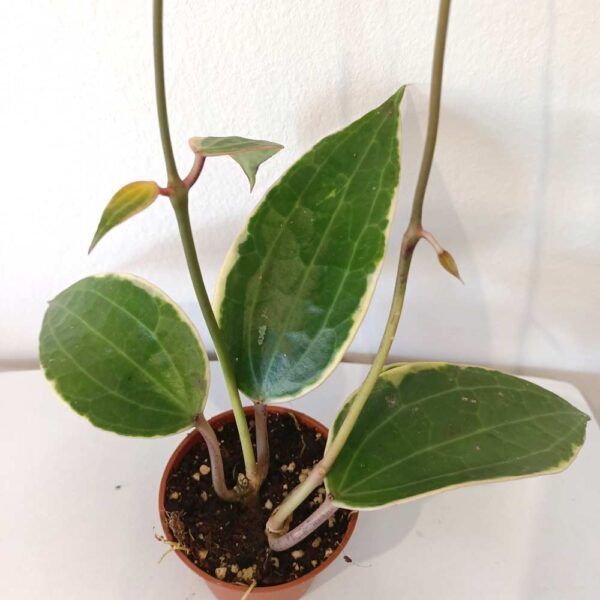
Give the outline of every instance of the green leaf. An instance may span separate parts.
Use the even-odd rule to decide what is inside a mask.
[[[195,137],[190,139],[189,144],[193,151],[204,156],[220,156],[227,155],[234,159],[242,168],[250,183],[250,190],[254,187],[258,168],[264,162],[282,149],[282,145],[267,141],[250,139],[234,136],[228,137]]]
[[[376,508],[464,485],[562,471],[573,461],[584,440],[587,416],[553,393],[522,379],[487,369],[438,363],[419,363],[393,368],[383,372],[326,480],[326,486],[338,506],[362,509]],[[338,431],[350,407],[348,402],[336,419],[333,431]]]
[[[92,251],[101,238],[109,231],[116,226],[148,207],[155,201],[159,194],[159,187],[155,182],[149,181],[140,181],[128,184],[119,190],[112,198],[102,214],[101,219],[89,249],[88,254]]]
[[[45,315],[40,336],[40,360],[46,376],[57,392],[75,411],[89,419],[96,426],[125,435],[144,436],[166,435],[192,426],[194,417],[202,412],[207,396],[209,373],[206,353],[196,330],[185,314],[161,291],[144,280],[123,275],[110,274],[85,278],[62,292],[50,303]]]
[[[223,331],[236,362],[238,384],[243,392],[255,400],[286,400],[307,392],[324,380],[341,359],[361,323],[372,295],[382,262],[400,170],[399,141],[400,119],[398,109],[403,93],[403,88],[383,104],[341,131],[324,139],[298,161],[268,193],[229,253],[218,286],[216,308]]]

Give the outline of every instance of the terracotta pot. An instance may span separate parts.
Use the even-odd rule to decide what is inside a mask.
[[[291,582],[274,586],[254,588],[250,596],[254,600],[298,600],[303,596],[317,575],[333,563],[340,554],[350,538],[354,530],[358,516],[355,512],[349,519],[347,531],[337,548],[324,562],[307,574]],[[167,481],[172,471],[178,467],[189,450],[198,444],[204,443],[198,431],[192,431],[178,446],[167,464],[161,480],[159,495],[159,510],[161,521],[166,538],[171,541],[176,541],[167,523],[165,515],[164,498],[167,486]],[[210,575],[188,559],[184,552],[178,550],[174,551],[182,561],[205,581],[213,595],[220,600],[240,600],[246,591],[246,587],[221,581]],[[326,438],[328,432],[327,428],[317,421],[304,414],[290,409],[278,407],[268,407],[269,413],[293,413],[300,423],[320,433]],[[208,420],[215,429],[233,420],[233,414],[231,409]],[[245,407],[246,416],[253,415],[252,407]]]

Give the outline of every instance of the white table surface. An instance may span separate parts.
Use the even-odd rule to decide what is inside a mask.
[[[172,554],[157,564],[166,547],[154,539],[154,531],[161,532],[157,511],[157,488],[166,460],[184,434],[161,439],[124,438],[96,429],[56,399],[39,371],[0,373],[1,428],[0,441],[0,598],[36,600],[152,599],[195,600],[211,597],[203,583]],[[361,514],[355,534],[344,552],[354,560],[350,565],[340,559],[316,580],[307,597],[312,599],[363,598],[418,600],[598,600],[600,596],[600,430],[596,421],[588,423],[587,441],[575,463],[563,474],[466,488],[383,510]],[[290,405],[330,424],[339,402],[361,382],[366,366],[342,364],[323,386]],[[531,379],[562,396],[591,415],[583,396],[572,385],[554,380]],[[220,371],[214,365],[208,416],[228,408]]]

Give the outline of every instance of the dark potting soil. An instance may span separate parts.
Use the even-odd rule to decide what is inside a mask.
[[[287,551],[277,553],[270,550],[264,533],[266,522],[272,511],[306,474],[307,470],[323,456],[325,441],[320,434],[304,427],[290,414],[269,413],[270,468],[268,476],[260,489],[260,507],[245,507],[237,503],[227,503],[218,498],[213,491],[207,450],[202,440],[190,450],[177,470],[172,473],[168,481],[164,502],[171,531],[182,549],[193,562],[209,574],[225,581],[249,585],[255,580],[259,586],[277,585],[293,580],[311,571],[328,557],[340,543],[347,529],[350,512],[342,509],[299,544]],[[233,487],[237,474],[243,470],[243,458],[234,422],[216,431],[221,447],[228,486]],[[320,487],[294,512],[292,528],[309,516],[325,498],[325,487]],[[249,420],[252,435],[255,422]]]

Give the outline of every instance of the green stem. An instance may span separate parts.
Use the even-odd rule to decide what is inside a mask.
[[[432,72],[428,124],[421,166],[414,196],[410,221],[403,237],[392,303],[388,319],[379,348],[368,373],[353,400],[347,415],[335,437],[327,447],[323,459],[315,465],[306,480],[292,491],[268,521],[267,528],[268,533],[280,534],[285,532],[287,522],[292,513],[313,490],[321,484],[344,446],[362,410],[372,391],[386,361],[396,333],[404,302],[409,272],[414,250],[422,236],[422,219],[423,203],[434,154],[439,120],[442,84],[444,54],[449,16],[450,0],[440,0]]]
[[[231,402],[240,439],[243,453],[246,475],[255,488],[256,484],[256,461],[247,422],[242,405],[236,381],[234,367],[227,347],[216,319],[206,290],[197,255],[190,222],[188,206],[188,191],[181,186],[172,202],[175,212],[189,272],[202,313],[210,334],[220,363]]]
[[[250,482],[252,490],[256,491],[258,487],[255,458],[247,423],[241,402],[232,361],[214,314],[205,286],[195,247],[188,210],[188,190],[200,173],[204,160],[197,157],[192,173],[183,183],[178,173],[173,153],[169,129],[164,77],[163,42],[162,20],[163,10],[163,0],[154,0],[153,21],[155,80],[157,108],[162,146],[169,180],[169,194],[176,216],[188,268],[196,295],[220,362],[229,394],[241,443],[245,465],[246,476]]]
[[[164,71],[163,34],[163,0],[154,0],[153,7],[153,32],[155,87],[157,107],[161,140],[166,166],[168,176],[169,184],[178,183],[180,180],[175,161],[172,147],[167,112]]]

